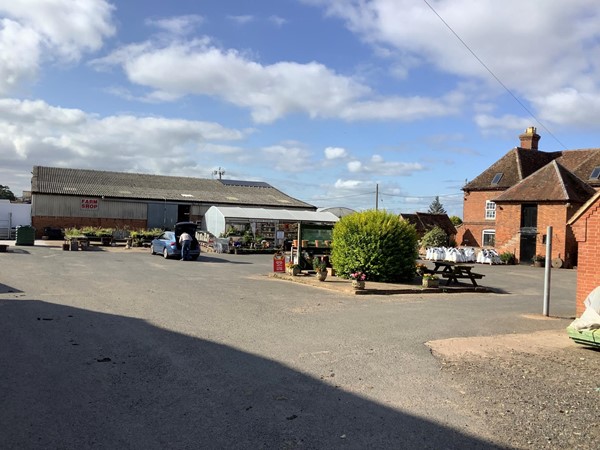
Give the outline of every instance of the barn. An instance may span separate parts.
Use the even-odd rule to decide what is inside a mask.
[[[265,182],[218,179],[209,179],[65,168],[34,166],[32,171],[31,194],[31,223],[36,229],[36,237],[41,237],[47,228],[63,228],[88,226],[127,229],[172,228],[176,222],[191,221],[201,224],[208,209],[213,206],[231,206],[289,210],[294,211],[317,211],[315,206],[289,196]]]

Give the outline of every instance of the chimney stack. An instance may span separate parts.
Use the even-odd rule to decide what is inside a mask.
[[[536,134],[536,127],[528,127],[523,134],[519,135],[520,141],[520,147],[524,149],[538,150],[538,143],[540,139],[540,135]]]

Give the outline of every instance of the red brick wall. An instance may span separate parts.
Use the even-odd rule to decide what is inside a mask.
[[[583,312],[585,308],[583,303],[585,299],[593,289],[600,285],[600,261],[598,253],[600,246],[600,198],[575,222],[572,228],[578,242],[577,279],[576,302],[576,315],[579,317]]]
[[[465,193],[463,207],[463,224],[458,231],[456,241],[459,245],[463,245],[480,247],[482,244],[482,233],[484,229],[496,229],[496,220],[485,220],[485,207],[487,199],[492,201],[502,192],[496,191],[473,191],[475,192]]]
[[[133,230],[141,229],[145,229],[148,221],[139,219],[123,219],[76,217],[54,217],[34,216],[32,219],[32,226],[36,228],[36,238],[41,238],[45,227],[66,228],[79,228],[87,226],[110,228],[117,228],[121,229],[126,228]]]
[[[565,267],[571,267],[576,264],[577,244],[571,231],[567,226],[567,222],[579,205],[567,206],[563,203],[554,203],[550,204],[538,204],[536,249],[535,254],[546,255],[546,245],[543,238],[546,234],[548,225],[553,227],[552,246],[552,258],[560,257],[565,263]],[[502,204],[497,206],[496,248],[500,252],[508,251],[515,253],[516,257],[520,260],[520,238],[521,204]]]
[[[492,201],[502,193],[498,191],[478,191],[465,194],[463,208],[463,224],[458,231],[457,240],[458,245],[482,246],[482,232],[486,229],[494,229],[496,233],[496,243],[495,248],[501,253],[507,251],[513,253],[520,259],[520,242],[521,204],[502,204],[496,206],[496,220],[485,220],[485,205],[487,200]],[[564,203],[538,204],[538,230],[536,254],[545,254],[545,245],[543,238],[549,225],[553,226],[553,239],[552,258],[560,257],[565,262],[565,267],[571,267],[576,264],[577,252],[577,244],[572,233],[566,224],[568,220],[581,205],[574,205],[567,207]]]

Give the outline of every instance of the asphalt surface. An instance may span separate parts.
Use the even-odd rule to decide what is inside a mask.
[[[487,275],[482,283],[504,293],[477,293],[354,296],[268,277],[273,265],[270,256],[202,254],[197,262],[165,260],[141,250],[105,250],[73,252],[38,246],[10,248],[0,258],[0,448],[410,448],[490,448],[492,437],[484,419],[461,407],[460,393],[442,381],[439,363],[424,343],[436,339],[516,333],[567,327],[575,311],[575,270],[552,270],[551,320],[542,318],[543,269],[515,266],[478,266],[476,271]]]

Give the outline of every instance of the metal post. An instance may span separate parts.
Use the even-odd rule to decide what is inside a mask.
[[[546,245],[545,273],[544,282],[544,287],[543,310],[543,316],[549,316],[549,312],[550,294],[552,258],[551,256],[552,244],[552,226],[547,226]]]
[[[301,242],[301,222],[298,222],[297,233],[297,263],[293,258],[293,250],[292,253],[292,262],[294,263],[300,264],[300,257],[302,245]]]

